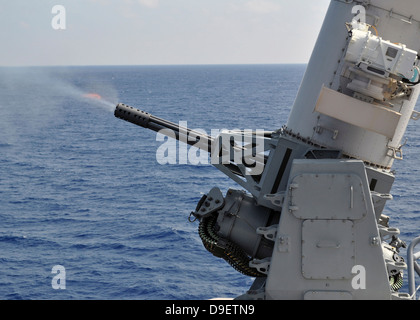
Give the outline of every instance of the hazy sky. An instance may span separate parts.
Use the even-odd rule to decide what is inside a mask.
[[[0,66],[19,65],[139,65],[164,64],[235,64],[258,63],[304,63],[308,61],[326,13],[330,0],[131,0],[0,0]],[[58,19],[51,9],[56,5],[62,5],[65,9],[65,30],[55,30],[52,24],[53,20],[63,27],[63,21]]]

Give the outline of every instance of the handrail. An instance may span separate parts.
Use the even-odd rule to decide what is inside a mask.
[[[418,263],[416,262],[420,257],[420,252],[414,253],[414,249],[420,242],[420,236],[412,241],[408,248],[407,254],[408,262],[408,275],[409,289],[410,295],[415,301],[416,299],[416,293],[418,289],[417,287],[416,289],[415,276],[415,271],[420,277],[420,267]]]

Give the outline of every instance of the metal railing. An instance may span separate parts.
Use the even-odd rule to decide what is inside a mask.
[[[416,272],[420,277],[420,266],[417,261],[418,260],[420,259],[420,251],[415,253],[414,254],[414,249],[420,242],[420,237],[417,238],[413,240],[408,248],[407,254],[408,266],[408,272],[409,292],[412,299],[416,300],[416,295],[417,291],[420,289],[420,285],[416,288],[415,276]]]

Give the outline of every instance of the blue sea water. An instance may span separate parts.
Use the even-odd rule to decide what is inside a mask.
[[[156,152],[161,142],[156,141],[156,133],[115,118],[112,111],[116,103],[123,102],[174,122],[187,121],[190,128],[201,128],[210,134],[212,129],[277,129],[285,124],[305,70],[306,65],[234,65],[230,66],[165,66],[0,68],[0,299],[124,299],[159,300],[208,299],[216,297],[235,297],[247,291],[253,280],[236,272],[226,263],[205,251],[197,232],[198,224],[188,222],[187,218],[203,194],[216,185],[224,191],[237,185],[210,165],[160,165],[156,159]],[[401,229],[401,238],[407,242],[420,234],[419,181],[420,134],[414,122],[408,127],[404,161],[395,163],[397,177],[393,190],[394,200],[389,203],[385,213],[391,216],[391,225]],[[66,289],[57,291],[52,286],[52,267],[62,265],[66,272]],[[100,94],[104,100],[89,99],[83,96],[90,93]]]

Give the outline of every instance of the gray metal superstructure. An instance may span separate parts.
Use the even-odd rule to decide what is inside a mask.
[[[169,130],[174,137],[211,153],[212,164],[241,186],[245,190],[229,190],[225,196],[217,187],[202,197],[189,219],[199,222],[199,234],[207,250],[231,264],[238,271],[255,278],[253,286],[240,299],[416,299],[415,273],[420,274],[418,260],[420,255],[413,249],[420,241],[416,238],[409,247],[407,260],[400,255],[400,249],[407,245],[398,238],[400,232],[390,224],[390,218],[382,214],[387,201],[392,199],[391,190],[395,177],[391,169],[394,161],[402,158],[402,142],[409,120],[418,120],[420,114],[414,110],[420,91],[420,7],[417,0],[382,0],[358,1],[332,0],[300,89],[287,123],[283,128],[270,132],[223,131],[218,137],[210,137],[158,118],[126,105],[118,104],[114,116],[156,131]],[[409,293],[400,293],[405,271],[409,278]]]

